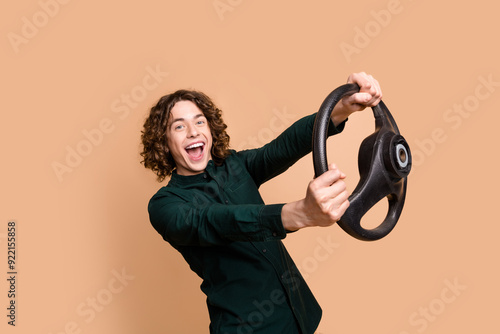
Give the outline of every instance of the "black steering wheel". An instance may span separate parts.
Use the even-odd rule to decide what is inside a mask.
[[[395,121],[385,104],[381,101],[378,105],[372,108],[375,119],[375,132],[363,140],[360,146],[358,157],[358,165],[360,177],[358,184],[349,198],[350,205],[338,223],[343,230],[355,238],[366,241],[378,240],[391,232],[395,226],[401,214],[405,201],[407,185],[407,177],[411,169],[412,159],[409,145],[400,133]],[[342,98],[360,91],[358,84],[345,84],[332,91],[323,102],[316,117],[313,132],[313,158],[315,178],[328,170],[326,147],[326,142],[331,113],[334,107]],[[361,219],[365,213],[384,197],[388,199],[389,207],[386,218],[378,227],[371,229],[366,229],[361,226]]]

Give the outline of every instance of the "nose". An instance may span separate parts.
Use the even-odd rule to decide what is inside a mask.
[[[197,128],[193,124],[189,124],[188,127],[187,132],[187,136],[190,138],[195,137],[199,135],[199,132]]]

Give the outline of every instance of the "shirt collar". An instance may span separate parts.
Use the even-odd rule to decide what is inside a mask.
[[[171,183],[180,186],[185,185],[189,185],[208,182],[209,178],[209,175],[213,175],[214,171],[215,171],[214,164],[213,160],[210,159],[204,172],[198,174],[192,175],[187,176],[178,174],[176,168],[172,173],[172,175],[169,184]]]

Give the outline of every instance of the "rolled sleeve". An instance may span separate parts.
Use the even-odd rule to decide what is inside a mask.
[[[337,126],[336,127],[331,119],[330,120],[328,130],[328,136],[332,136],[340,133],[344,130],[346,123],[348,119],[347,119],[342,122]]]

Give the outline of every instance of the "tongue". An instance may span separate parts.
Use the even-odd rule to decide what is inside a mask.
[[[187,149],[187,152],[189,156],[193,158],[197,158],[200,157],[203,151],[203,149],[200,145],[200,147],[193,148],[191,149]]]

